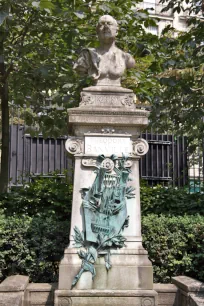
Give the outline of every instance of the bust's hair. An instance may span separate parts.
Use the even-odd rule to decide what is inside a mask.
[[[97,24],[96,29],[98,34],[99,23],[100,25],[100,23],[103,18],[107,18],[107,17],[111,19],[115,25],[118,31],[119,26],[118,28],[118,24],[115,18],[114,18],[110,15],[104,15],[100,17]]]

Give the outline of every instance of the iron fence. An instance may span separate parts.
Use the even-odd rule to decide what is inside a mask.
[[[26,182],[30,182],[35,177],[41,175],[46,176],[50,176],[53,171],[57,171],[59,176],[63,176],[64,170],[68,170],[71,178],[73,166],[72,159],[66,154],[65,147],[66,136],[55,139],[51,138],[45,139],[40,135],[37,137],[32,137],[28,134],[25,133],[25,127],[20,124],[12,124],[10,127],[10,165],[9,169],[10,179],[10,186],[19,186]],[[146,132],[140,136],[149,142],[149,152],[140,160],[140,170],[141,178],[146,181],[149,185],[153,186],[157,184],[179,186],[184,186],[188,185],[189,173],[187,147],[187,137],[175,137],[172,135],[164,135]]]
[[[160,184],[170,186],[186,186],[188,183],[188,165],[187,142],[187,137],[176,137],[173,135],[166,135],[155,133],[147,133],[141,134],[142,138],[146,139],[149,145],[149,152],[141,159],[140,164],[140,168],[141,178],[147,181],[149,185],[153,185]]]

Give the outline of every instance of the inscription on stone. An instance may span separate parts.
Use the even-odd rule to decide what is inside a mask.
[[[129,137],[96,137],[86,136],[85,139],[85,154],[91,154],[95,155],[104,154],[105,156],[109,156],[112,154],[120,155],[124,154],[128,154],[132,151],[131,146],[131,142]]]
[[[115,95],[111,94],[105,95],[106,94],[101,95],[99,94],[95,94],[91,92],[82,92],[81,95],[81,99],[80,106],[93,106],[93,104],[96,106],[106,106],[119,107],[124,106],[129,107],[134,106],[134,94],[117,94],[119,95],[113,94]]]

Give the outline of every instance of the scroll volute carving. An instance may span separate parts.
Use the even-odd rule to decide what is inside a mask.
[[[78,154],[84,153],[83,152],[83,143],[82,139],[76,138],[68,138],[65,144],[65,147],[68,152],[69,153],[73,155]]]
[[[133,147],[133,155],[138,156],[143,156],[147,153],[149,149],[149,145],[148,145],[147,141],[141,138],[138,139],[132,143]]]

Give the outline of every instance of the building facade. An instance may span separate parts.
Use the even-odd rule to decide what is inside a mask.
[[[149,27],[148,30],[151,33],[155,35],[161,35],[163,29],[168,25],[172,26],[173,27],[178,31],[186,31],[187,29],[187,24],[188,12],[182,12],[178,14],[177,12],[173,12],[173,9],[169,10],[166,12],[162,12],[162,10],[166,5],[160,3],[160,0],[143,0],[143,3],[140,3],[139,8],[148,9],[150,16],[154,17],[158,19],[157,24],[157,26],[153,27]],[[203,13],[199,12],[197,16],[203,19],[204,21]]]

